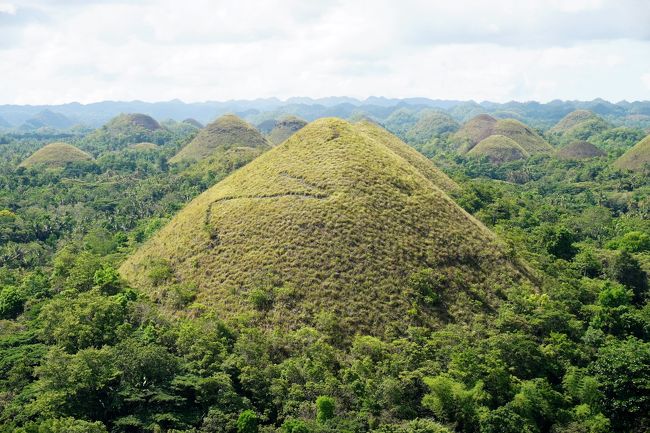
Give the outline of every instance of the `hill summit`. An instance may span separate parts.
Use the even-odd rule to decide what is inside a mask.
[[[479,157],[483,156],[487,157],[490,162],[497,165],[521,159],[525,159],[529,156],[528,152],[521,147],[518,143],[511,139],[502,135],[492,135],[481,141],[468,152],[467,155]]]
[[[270,132],[268,138],[270,142],[274,145],[280,144],[288,138],[297,131],[304,127],[307,123],[306,121],[294,116],[290,116],[285,118],[278,121]]]
[[[28,167],[40,165],[46,166],[54,168],[63,167],[68,163],[78,161],[92,160],[91,155],[69,144],[60,142],[55,142],[47,145],[37,151],[20,164],[21,167]]]
[[[154,131],[162,128],[160,124],[154,119],[152,117],[145,114],[137,113],[132,113],[128,114],[121,114],[110,120],[104,127],[108,130],[116,132],[133,128],[141,128],[148,131]]]
[[[524,150],[531,155],[541,153],[552,152],[552,146],[547,142],[536,132],[526,125],[515,119],[496,119],[486,114],[482,114],[471,119],[460,128],[452,138],[452,141],[457,145],[459,152],[464,153],[468,152],[481,141],[492,135],[500,135],[511,139],[517,143]]]
[[[212,156],[215,152],[226,151],[237,148],[264,148],[269,147],[269,143],[260,133],[256,128],[234,115],[225,115],[220,117],[200,130],[194,139],[179,151],[175,156],[170,159],[170,163],[177,163],[183,161],[197,161]]]
[[[650,134],[631,148],[615,161],[614,166],[620,169],[623,169],[635,171],[641,171],[645,166],[650,164]]]
[[[558,159],[573,160],[582,160],[605,156],[607,152],[605,152],[594,145],[586,141],[575,141],[558,150],[555,155]]]
[[[197,197],[120,267],[127,280],[163,303],[167,293],[182,285],[198,287],[197,302],[217,308],[225,318],[237,314],[251,314],[266,325],[292,328],[306,324],[317,326],[326,315],[348,335],[361,331],[378,335],[393,331],[402,332],[410,325],[432,326],[444,320],[470,319],[478,309],[490,308],[500,301],[493,288],[515,280],[523,280],[524,267],[511,259],[493,233],[456,204],[435,182],[447,178],[425,158],[414,158],[414,150],[378,126],[367,122],[352,124],[339,119],[323,118],[307,125],[282,144],[270,150]]]

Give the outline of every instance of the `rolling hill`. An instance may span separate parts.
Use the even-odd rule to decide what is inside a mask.
[[[296,132],[305,126],[307,122],[295,116],[290,116],[278,121],[270,132],[268,138],[272,145],[276,145],[283,142]]]
[[[436,111],[431,111],[423,114],[414,126],[409,129],[406,134],[406,139],[409,143],[418,144],[423,144],[429,142],[430,140],[443,134],[454,133],[459,129],[460,125],[450,116],[444,113]]]
[[[575,141],[558,150],[555,154],[556,158],[567,160],[582,160],[605,156],[607,152],[605,152],[594,145],[586,141]]]
[[[180,150],[175,156],[170,159],[170,163],[177,163],[183,161],[197,161],[210,156],[216,152],[223,152],[237,147],[260,148],[267,148],[269,144],[256,128],[234,115],[224,115],[203,128],[192,141]]]
[[[586,110],[576,110],[567,115],[548,131],[548,135],[555,138],[564,143],[569,143],[573,141],[586,141],[590,139],[594,136],[612,127],[607,121],[593,112]]]
[[[502,135],[492,135],[475,145],[467,154],[468,156],[479,157],[487,157],[490,162],[497,165],[521,159],[527,158],[530,154],[516,142],[510,138]]]
[[[85,152],[67,143],[55,142],[47,145],[34,153],[20,164],[21,167],[46,166],[46,167],[55,168],[63,167],[68,163],[78,161],[83,161],[92,160],[91,156]]]
[[[195,127],[200,129],[204,127],[204,125],[198,121],[192,118],[187,118],[182,121],[182,123],[188,124]]]
[[[432,179],[444,178],[431,163],[397,139],[378,126],[365,122],[354,124],[330,118],[315,121],[194,199],[120,267],[122,275],[132,284],[162,302],[174,287],[197,286],[197,303],[215,307],[224,318],[245,313],[262,325],[289,328],[315,324],[325,315],[332,315],[345,334],[365,332],[377,335],[405,331],[409,325],[433,326],[448,320],[471,320],[477,310],[490,309],[500,301],[494,289],[513,280],[525,281],[526,267],[510,258],[494,234],[458,206]]]
[[[615,168],[637,171],[641,171],[646,165],[650,164],[650,135],[649,135],[635,145],[614,162]]]
[[[467,153],[482,140],[492,135],[500,135],[512,139],[527,152],[531,154],[552,152],[553,147],[538,134],[528,126],[515,119],[496,119],[486,114],[482,114],[473,118],[464,124],[454,135],[451,140],[456,146],[460,153]]]

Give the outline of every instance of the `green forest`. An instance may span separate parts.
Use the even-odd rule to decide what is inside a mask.
[[[642,433],[650,430],[650,142],[648,125],[581,109],[538,119],[471,105],[471,109],[398,108],[386,113],[356,112],[340,118],[299,119],[291,113],[223,115],[205,126],[193,119],[158,121],[144,114],[121,114],[98,128],[0,129],[0,432],[33,433],[183,433]]]

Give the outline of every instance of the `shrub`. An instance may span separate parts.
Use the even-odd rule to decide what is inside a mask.
[[[10,286],[5,286],[0,293],[0,319],[12,319],[19,315],[22,312],[25,300],[21,293],[16,287]]]
[[[170,264],[167,261],[161,260],[153,263],[148,275],[149,279],[154,286],[158,286],[167,281],[171,278],[172,274],[172,269]]]
[[[237,433],[258,433],[258,419],[256,414],[251,410],[244,410],[239,416],[237,422]]]
[[[332,397],[326,396],[319,396],[316,401],[317,418],[318,422],[323,423],[333,418],[334,416],[335,405],[335,401]]]

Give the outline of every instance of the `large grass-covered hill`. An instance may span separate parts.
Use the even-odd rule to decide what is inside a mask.
[[[480,142],[469,151],[466,155],[477,157],[486,157],[491,163],[499,165],[504,163],[527,158],[530,154],[513,140],[503,135],[492,135]]]
[[[614,164],[616,168],[637,171],[642,171],[650,162],[650,135],[639,142],[625,153],[618,159],[616,160]]]
[[[183,161],[198,161],[216,154],[239,148],[269,148],[269,143],[256,128],[235,115],[225,115],[220,117],[200,130],[194,139],[180,150],[175,156],[170,159],[170,163],[177,163]]]
[[[331,314],[345,333],[365,332],[376,334],[404,331],[409,325],[433,325],[450,320],[470,320],[474,311],[492,308],[498,301],[498,287],[512,280],[524,280],[525,267],[509,258],[496,236],[456,204],[441,188],[449,188],[447,177],[401,141],[377,125],[365,122],[354,124],[334,118],[317,120],[196,198],[121,266],[121,273],[134,285],[164,303],[165,295],[179,286],[197,288],[197,303],[215,307],[225,316],[243,313],[258,314],[262,324],[290,328],[313,323]]]
[[[60,142],[54,142],[45,146],[34,153],[19,165],[23,167],[43,166],[53,168],[63,167],[67,164],[72,162],[92,160],[91,155],[69,144]]]

